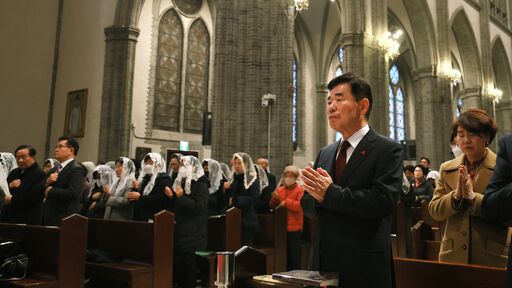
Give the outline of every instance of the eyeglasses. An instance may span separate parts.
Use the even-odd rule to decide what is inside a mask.
[[[64,147],[69,148],[69,146],[60,144],[57,144],[55,147],[55,149],[59,149],[64,148]]]

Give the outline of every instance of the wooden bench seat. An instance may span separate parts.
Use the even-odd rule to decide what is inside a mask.
[[[258,214],[260,229],[256,234],[254,244],[255,248],[266,255],[266,263],[267,274],[271,274],[275,272],[287,271],[287,209],[284,207],[279,207],[270,214]]]
[[[171,287],[172,281],[174,214],[167,211],[162,211],[155,215],[153,223],[126,221],[118,221],[98,219],[90,219],[89,224],[87,246],[89,250],[95,249],[122,256],[122,261],[118,262],[97,263],[88,261],[86,265],[86,273],[89,277],[107,279],[122,282],[129,283],[130,287],[151,287],[166,288]]]
[[[79,287],[84,287],[85,254],[87,234],[87,218],[75,214],[66,218],[62,219],[60,227],[53,227],[11,224],[0,223],[0,238],[12,240],[19,242],[30,259],[31,263],[31,274],[27,275],[26,279],[11,281],[0,282],[0,287],[56,287],[60,288]]]

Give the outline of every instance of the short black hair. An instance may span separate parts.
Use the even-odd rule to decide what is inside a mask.
[[[67,141],[67,145],[74,150],[74,155],[77,156],[78,154],[79,149],[79,145],[76,139],[66,136],[61,136],[58,140],[58,141],[62,141],[66,140]]]
[[[415,171],[417,169],[415,168],[420,168],[422,170],[424,178],[425,177],[426,179],[426,177],[428,173],[428,172],[427,168],[421,165],[422,164],[417,164],[414,168]]]
[[[15,149],[14,156],[19,150],[28,149],[29,151],[29,155],[30,157],[34,157],[36,154],[36,149],[29,145],[20,145]]]
[[[371,88],[368,82],[364,79],[353,73],[350,72],[343,74],[334,78],[328,83],[328,88],[331,92],[336,86],[347,83],[351,85],[351,91],[357,102],[365,98],[367,98],[369,102],[369,107],[367,112],[365,116],[366,120],[369,120],[373,101]]]
[[[407,172],[408,171],[413,173],[415,169],[415,166],[411,165],[406,165],[404,168],[404,172]]]
[[[421,157],[420,160],[421,162],[421,160],[425,160],[428,162],[429,166],[431,162],[429,158],[425,157]]]

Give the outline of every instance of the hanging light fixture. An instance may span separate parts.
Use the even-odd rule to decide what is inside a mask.
[[[309,7],[309,0],[294,0],[294,5],[295,9],[297,12],[301,12],[307,10]]]
[[[377,42],[378,46],[384,51],[386,55],[389,59],[393,59],[397,57],[399,54],[400,42],[399,44],[398,39],[402,36],[403,32],[401,29],[397,30],[393,33],[389,32],[384,33],[380,36],[378,37]]]

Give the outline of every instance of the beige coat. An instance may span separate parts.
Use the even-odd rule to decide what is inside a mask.
[[[459,178],[459,166],[463,164],[464,154],[442,164],[440,170],[440,177],[437,181],[433,198],[429,204],[429,211],[434,220],[441,221],[446,220],[446,227],[442,241],[439,256],[439,261],[483,265],[499,267],[506,267],[508,248],[508,227],[488,222],[481,213],[481,205],[487,184],[493,172],[497,156],[487,148],[487,154],[479,168],[474,180],[473,190],[477,194],[473,205],[466,203],[457,211],[452,205],[452,196],[457,186]]]

